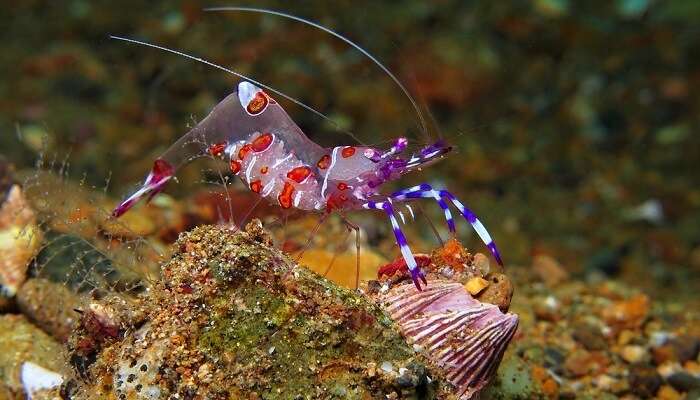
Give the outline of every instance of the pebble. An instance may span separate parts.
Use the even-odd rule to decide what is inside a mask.
[[[22,365],[28,361],[52,371],[62,371],[65,366],[65,361],[62,357],[62,346],[38,328],[28,322],[24,316],[20,315],[5,314],[0,316],[0,386],[5,386],[17,394],[22,392],[22,382],[20,381]]]
[[[472,296],[476,296],[489,286],[489,281],[486,280],[480,277],[473,277],[464,285],[466,289]]]
[[[646,295],[640,294],[626,300],[620,301],[615,303],[610,307],[604,309],[602,315],[608,324],[624,329],[635,329],[641,326],[646,319],[650,308],[650,300]]]
[[[665,385],[661,387],[657,393],[657,398],[660,400],[681,400],[682,398],[681,394],[672,387],[667,385]]]
[[[654,396],[662,384],[662,379],[655,369],[643,366],[637,366],[639,367],[632,368],[630,372],[629,381],[632,392],[637,395],[644,398],[649,398]]]
[[[558,261],[549,255],[538,255],[533,260],[533,265],[532,267],[534,271],[543,282],[549,287],[554,287],[569,279],[569,273],[564,269]]]
[[[692,336],[684,335],[669,340],[668,345],[672,347],[674,354],[676,360],[682,363],[693,360],[697,357],[700,350],[700,338]]]
[[[643,347],[638,345],[627,345],[622,348],[620,352],[620,356],[627,362],[631,364],[640,363],[645,361],[649,358],[647,350]]]
[[[506,275],[499,273],[489,273],[484,278],[489,281],[489,285],[482,291],[476,297],[479,301],[496,305],[504,313],[508,311],[513,294],[514,289],[511,281]]]
[[[600,373],[610,364],[610,360],[601,352],[590,352],[583,350],[577,350],[569,355],[564,363],[564,367],[569,376],[576,377],[582,377],[586,375],[596,375]]]
[[[700,389],[700,378],[683,371],[675,373],[669,376],[667,380],[670,385],[674,388],[680,391],[685,392],[695,389]]]
[[[17,294],[17,304],[22,313],[43,330],[61,342],[66,342],[79,316],[75,309],[81,309],[83,305],[82,298],[64,286],[45,279],[31,278],[21,287]]]
[[[573,325],[573,338],[584,346],[588,350],[604,350],[607,346],[606,341],[602,334],[601,330],[596,326],[589,323],[581,322]]]

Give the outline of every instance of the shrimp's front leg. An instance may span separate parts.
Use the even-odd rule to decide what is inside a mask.
[[[420,291],[422,290],[419,279],[423,281],[423,283],[427,285],[427,281],[423,273],[417,263],[412,253],[405,237],[394,214],[394,210],[390,198],[386,201],[382,202],[370,202],[363,204],[363,208],[368,209],[372,209],[383,210],[387,215],[389,217],[396,240],[407,266],[411,273],[412,279],[417,289]]]
[[[456,198],[453,194],[446,190],[436,190],[427,184],[423,184],[395,192],[391,195],[391,199],[399,201],[407,201],[412,199],[425,198],[432,198],[436,200],[441,208],[443,209],[448,226],[451,232],[455,233],[455,225],[450,211],[444,199],[448,200],[458,209],[460,213],[473,228],[484,243],[493,255],[499,265],[503,266],[503,263],[495,243],[484,226],[474,213]]]

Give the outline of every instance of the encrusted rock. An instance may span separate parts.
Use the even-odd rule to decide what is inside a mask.
[[[338,287],[315,274],[290,262],[288,258],[271,246],[271,240],[259,224],[250,223],[246,230],[235,233],[223,227],[200,227],[182,236],[175,245],[178,252],[162,268],[162,280],[141,296],[137,306],[140,310],[118,320],[116,331],[102,331],[104,341],[83,325],[71,339],[72,361],[77,373],[66,383],[78,385],[75,399],[94,399],[114,396],[150,398],[264,398],[269,399],[312,398],[411,398],[420,393],[423,398],[451,398],[451,386],[406,343],[389,317],[372,301],[354,292]]]

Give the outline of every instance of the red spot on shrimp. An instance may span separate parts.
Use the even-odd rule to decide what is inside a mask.
[[[226,147],[227,143],[225,142],[219,142],[221,143],[212,144],[209,148],[208,150],[211,155],[215,157],[220,157],[223,153]]]
[[[286,182],[281,192],[278,196],[278,202],[282,208],[287,209],[292,206],[292,196],[295,190],[291,183]]]
[[[356,148],[351,146],[346,146],[348,147],[343,148],[341,152],[341,154],[343,158],[347,158],[351,157],[355,154],[356,150]]]
[[[230,169],[233,174],[237,174],[239,173],[241,169],[241,165],[239,161],[235,160],[231,160],[230,163]]]
[[[251,99],[246,108],[249,114],[256,115],[262,113],[267,106],[269,102],[268,98],[262,91],[258,91],[253,99]]]
[[[261,152],[266,150],[271,144],[273,140],[273,137],[271,133],[266,133],[257,137],[252,143],[252,149],[256,152]]]
[[[252,150],[252,145],[250,144],[246,144],[239,150],[238,157],[239,159],[243,160]]]
[[[311,169],[305,166],[301,166],[292,169],[287,173],[287,177],[292,180],[298,183],[302,183],[311,173]]]
[[[267,174],[268,170],[269,170],[268,166],[265,166],[261,168],[260,171],[261,174]]]
[[[348,187],[347,183],[341,182],[337,184],[338,191],[339,190],[343,191],[346,190]]]
[[[250,183],[250,190],[256,193],[260,193],[260,192],[262,188],[262,184],[260,180],[257,180]]]
[[[321,157],[321,158],[317,163],[318,168],[321,169],[327,169],[330,165],[330,157],[329,155],[325,155]]]

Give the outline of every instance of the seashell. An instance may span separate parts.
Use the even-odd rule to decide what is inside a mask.
[[[6,200],[0,208],[0,255],[0,294],[10,297],[14,296],[17,290],[26,279],[26,274],[29,263],[39,250],[41,243],[42,234],[36,222],[35,214],[28,204],[19,186],[15,185],[10,189]]]
[[[22,364],[20,375],[21,382],[26,395],[27,399],[31,400],[33,396],[39,392],[59,387],[63,381],[63,376],[60,374],[45,368],[28,360]]]
[[[393,319],[398,323],[400,330],[408,342],[421,349],[426,358],[442,370],[445,377],[455,387],[460,399],[471,399],[481,391],[494,375],[505,351],[516,330],[518,323],[518,316],[511,313],[503,314],[496,305],[478,302],[470,295],[462,284],[444,280],[431,280],[423,291],[416,291],[412,284],[404,284],[391,288],[388,292],[379,295],[379,299]]]

